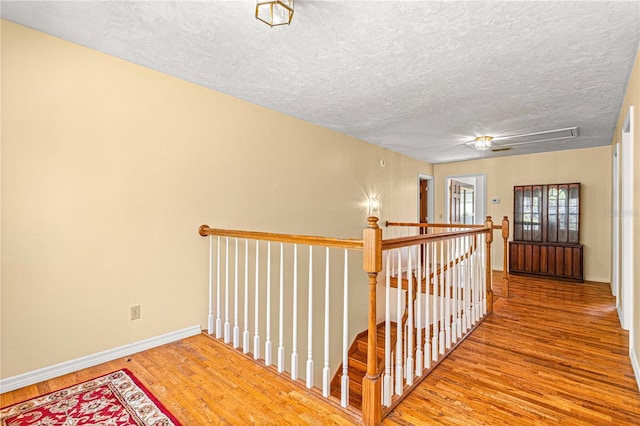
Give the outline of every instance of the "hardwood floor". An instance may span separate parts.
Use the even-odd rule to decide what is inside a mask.
[[[500,298],[494,314],[487,319],[383,421],[384,425],[414,425],[437,424],[462,425],[534,425],[547,424],[578,425],[640,425],[640,397],[628,356],[628,335],[620,327],[608,285],[599,283],[578,284],[512,276],[509,299]],[[282,378],[203,335],[194,337],[0,395],[0,406],[5,406],[122,368],[128,368],[185,426],[215,424],[342,425],[357,424],[360,420],[297,385]]]
[[[472,425],[489,424],[636,425],[640,424],[640,396],[628,356],[628,333],[621,329],[608,284],[596,283],[580,284],[512,276],[509,299],[500,298],[499,307],[410,395],[386,418],[385,425],[431,424],[455,424]]]

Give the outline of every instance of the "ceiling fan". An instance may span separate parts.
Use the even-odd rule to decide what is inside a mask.
[[[479,136],[472,140],[464,143],[469,148],[477,150],[490,150],[493,152],[497,152],[509,150],[513,147],[521,145],[546,142],[576,138],[578,135],[578,127],[565,128],[524,134],[501,136],[496,137],[486,136]]]

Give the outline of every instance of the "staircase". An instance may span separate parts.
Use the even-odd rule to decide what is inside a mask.
[[[361,409],[362,401],[362,385],[363,379],[366,374],[367,366],[368,333],[366,329],[356,337],[349,350],[348,372],[349,376],[349,405],[357,409]],[[385,330],[384,323],[379,323],[377,329],[377,354],[379,370],[377,371],[381,374],[384,369],[384,358]],[[342,373],[342,363],[331,383],[331,394],[340,400]],[[392,346],[395,345],[395,338],[396,334],[395,323],[392,323],[391,332]]]
[[[367,366],[368,331],[366,330],[357,335],[349,350],[348,357],[349,392],[349,405],[359,410],[362,406],[362,387],[363,379],[366,374]],[[406,277],[402,277],[399,285],[397,276],[390,278],[390,287],[405,290],[405,303],[402,324],[403,333],[407,332],[408,307],[409,303],[414,304],[417,296],[417,277],[413,275],[411,282],[413,300],[409,301],[409,283]],[[429,294],[434,295],[434,279],[464,259],[470,256],[470,252],[445,264],[431,262],[429,279],[422,278],[422,282],[420,287],[423,292],[427,290]],[[383,322],[377,325],[377,350],[378,372],[381,376],[385,368],[385,323]],[[421,343],[415,341],[416,332],[409,334],[415,339],[412,343],[414,360],[417,346],[423,346],[426,338],[430,339],[437,330],[440,322],[436,322],[435,330],[433,324],[423,330]],[[331,382],[330,390],[332,396],[341,399],[341,381],[343,373],[341,364]],[[396,347],[397,322],[390,322],[391,339],[390,344],[393,353]]]
[[[363,379],[366,374],[367,366],[368,331],[366,330],[357,335],[349,350],[348,364],[349,386],[349,405],[357,409],[361,409],[362,401],[362,385]],[[385,367],[384,363],[385,355],[385,325],[384,322],[377,325],[377,345],[378,373],[381,375]],[[342,363],[331,382],[331,395],[339,399],[341,391]],[[392,321],[390,325],[391,337],[390,346],[394,351],[396,346],[397,323]],[[408,291],[405,294],[405,311],[402,320],[402,327],[404,330],[408,316],[408,304],[409,306]],[[413,299],[410,303],[414,303],[417,295],[417,280],[414,274],[412,281]],[[398,288],[398,281],[397,277],[391,277],[390,282],[390,288]],[[409,286],[406,278],[402,278],[400,286],[402,290],[408,290]],[[425,281],[424,277],[420,288],[425,289]],[[433,283],[431,282],[430,289],[430,293],[433,294]],[[416,341],[413,345],[415,354],[416,345]],[[430,282],[433,278],[433,272],[430,276]],[[420,344],[424,344],[424,336]],[[437,273],[441,273],[438,269]],[[445,271],[447,267],[445,264]]]

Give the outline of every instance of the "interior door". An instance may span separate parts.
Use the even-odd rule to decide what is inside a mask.
[[[419,223],[428,223],[428,180],[424,179],[420,179],[419,200],[420,209],[419,214]]]
[[[449,223],[456,224],[462,223],[462,210],[461,187],[463,184],[459,181],[452,179],[451,178],[449,188]]]

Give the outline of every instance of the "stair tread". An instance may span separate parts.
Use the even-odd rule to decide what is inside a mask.
[[[361,409],[362,399],[362,385],[363,379],[366,375],[367,364],[368,336],[365,331],[361,336],[357,337],[350,347],[348,358],[349,391],[350,405],[357,409]],[[377,328],[377,353],[378,365],[382,366],[385,358],[386,328],[386,323],[380,323]],[[331,387],[331,394],[337,398],[340,398],[341,389],[342,367],[341,365],[334,378]],[[397,335],[397,322],[390,322],[390,332],[392,351],[396,350],[394,342]],[[421,348],[424,343],[427,333],[421,331]]]

